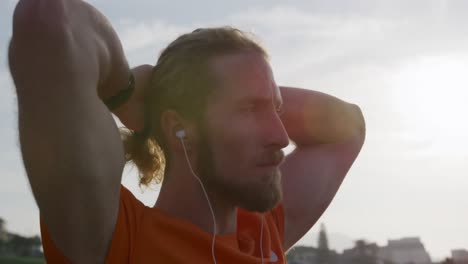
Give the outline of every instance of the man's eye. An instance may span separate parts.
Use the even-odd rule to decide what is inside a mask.
[[[257,109],[258,108],[254,105],[248,105],[246,106],[245,106],[241,109],[245,112],[255,112]]]

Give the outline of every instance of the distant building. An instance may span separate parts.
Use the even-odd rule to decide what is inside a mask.
[[[344,250],[340,257],[339,264],[378,264],[382,263],[378,260],[379,246],[375,243],[368,243],[363,240],[356,240],[354,248]]]
[[[317,249],[313,247],[300,246],[296,246],[287,253],[287,263],[290,264],[306,264],[317,263],[315,262],[317,255]]]
[[[318,240],[318,248],[302,246],[297,246],[290,250],[286,255],[288,264],[432,264],[431,259],[419,237],[412,237],[393,240],[388,240],[387,246],[381,247],[375,243],[362,240],[356,240],[353,248],[346,249],[340,254],[333,250],[329,250],[325,226],[322,224]],[[452,251],[452,258],[445,261],[439,264],[468,264],[468,251],[463,249]]]
[[[339,256],[334,250],[330,250],[328,246],[328,240],[325,225],[321,224],[318,240],[318,248],[299,246],[295,247],[287,253],[287,260],[288,264],[338,264],[338,260]]]
[[[326,260],[320,258],[320,253],[318,248],[303,246],[296,246],[286,254],[288,264],[341,264],[340,259],[341,255],[334,250],[330,250],[328,254],[328,259]]]
[[[424,246],[418,237],[413,237],[409,238],[404,238],[396,240],[389,240],[387,246],[380,248],[379,253],[379,259],[396,264],[428,264],[432,263],[429,255]]]
[[[468,251],[464,249],[458,249],[456,250],[452,250],[452,257],[454,264],[468,264]]]

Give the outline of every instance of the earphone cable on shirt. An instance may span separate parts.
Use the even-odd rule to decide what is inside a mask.
[[[264,263],[263,248],[262,242],[263,240],[263,226],[264,218],[262,213],[261,218],[261,224],[260,241],[260,246],[261,258],[262,264]]]

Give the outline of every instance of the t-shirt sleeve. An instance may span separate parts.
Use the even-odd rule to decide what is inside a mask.
[[[142,216],[143,212],[144,206],[140,201],[136,199],[130,191],[123,186],[121,186],[120,195],[120,200],[118,216],[111,243],[107,255],[105,263],[130,263],[130,258],[137,231],[138,223]],[[41,234],[45,258],[48,263],[66,264],[71,263],[55,245],[48,231],[47,227],[41,219],[40,220]]]

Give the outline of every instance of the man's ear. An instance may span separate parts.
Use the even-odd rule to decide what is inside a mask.
[[[181,138],[178,137],[177,132],[183,130],[185,135],[183,139],[185,146],[188,152],[190,149],[190,141],[192,128],[189,122],[180,116],[176,111],[172,110],[167,110],[162,113],[161,118],[161,126],[167,143],[171,150],[183,150],[181,143]]]

